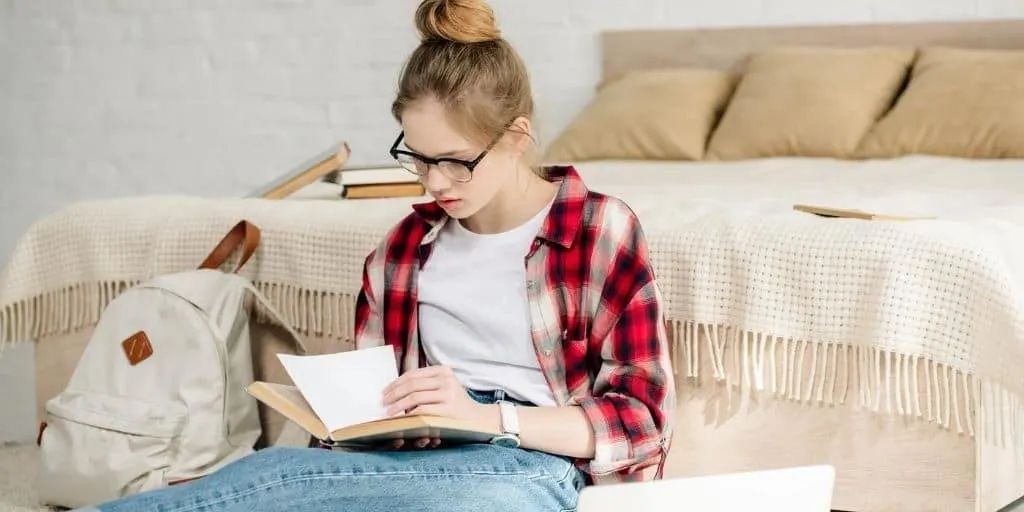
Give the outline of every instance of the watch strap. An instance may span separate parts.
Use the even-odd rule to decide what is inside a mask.
[[[520,432],[518,418],[518,414],[514,403],[507,401],[501,400],[497,402],[500,411],[502,432],[506,434],[510,434],[518,436]]]

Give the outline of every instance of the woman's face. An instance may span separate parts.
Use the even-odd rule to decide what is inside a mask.
[[[475,167],[468,182],[463,183],[453,179],[436,166],[430,166],[426,175],[422,176],[421,180],[428,192],[452,218],[463,219],[471,217],[487,205],[514,177],[513,159],[503,148],[503,144],[496,144]],[[449,157],[467,161],[474,161],[486,148],[469,140],[458,132],[449,122],[444,107],[434,99],[425,99],[409,105],[403,112],[401,123],[405,134],[404,145],[412,152],[431,158]]]

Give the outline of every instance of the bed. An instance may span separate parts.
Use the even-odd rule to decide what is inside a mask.
[[[969,96],[942,109],[915,108],[914,69],[930,46],[953,48],[928,54],[941,71],[946,60],[974,59],[969,51],[992,50],[999,66],[971,61],[967,69],[1019,71],[1024,40],[1024,21],[612,32],[602,35],[604,74],[596,99],[551,145],[547,159],[575,164],[591,188],[625,199],[642,220],[665,299],[679,395],[675,437],[667,469],[668,478],[825,462],[837,467],[835,509],[851,511],[995,511],[1024,495],[1024,373],[1024,259],[1024,92],[1004,77],[970,74],[986,92],[983,101],[962,90],[936,92]],[[315,352],[350,350],[353,306],[364,255],[417,198],[359,201],[322,200],[319,188],[286,201],[152,197],[75,203],[39,221],[22,239],[0,278],[0,341],[36,340],[38,408],[63,388],[104,305],[124,288],[152,276],[194,266],[238,218],[249,218],[264,230],[263,246],[244,272],[278,307]],[[281,331],[257,311],[252,322],[258,379],[286,380],[272,354],[291,350]],[[855,208],[921,220],[885,222],[822,218],[792,209],[799,203]],[[756,85],[777,83],[780,75],[794,105],[763,107],[769,95]],[[266,443],[275,442],[284,420],[263,409]],[[812,79],[796,80],[772,71],[780,62]],[[838,66],[823,79],[807,63]],[[862,75],[872,86],[838,87]],[[949,116],[960,116],[950,130],[921,129],[949,123]],[[677,114],[685,123],[663,122],[665,112]],[[786,47],[757,61],[750,55]],[[982,102],[974,115],[958,109]],[[672,103],[656,103],[666,94],[676,94]],[[822,112],[843,115],[822,122]],[[1001,112],[995,121],[978,113]]]
[[[1020,326],[1024,275],[988,270],[986,245],[999,236],[1024,241],[1024,162],[1009,160],[973,161],[944,157],[910,156],[865,162],[809,158],[783,158],[738,162],[595,162],[578,164],[582,174],[595,188],[611,190],[634,206],[652,244],[659,280],[664,283],[669,319],[693,319],[671,323],[680,396],[677,431],[667,471],[670,476],[689,476],[805,464],[830,463],[838,467],[836,507],[842,510],[996,510],[1022,493],[1018,401],[997,386],[982,388],[956,355],[941,362],[925,357],[985,342],[1008,363],[1024,356]],[[941,219],[927,222],[885,223],[823,218],[792,210],[797,203],[835,205],[903,216]],[[998,333],[974,322],[991,311],[989,320],[1011,322],[1014,326]],[[658,192],[624,177],[631,175],[671,185]],[[1000,397],[1009,417],[989,418]],[[1014,287],[1003,305],[988,301],[1004,292],[1002,285]],[[975,431],[979,426],[1012,428],[1001,433]],[[970,320],[960,315],[964,310],[978,313]],[[1011,245],[1020,255],[1024,251],[1015,240]]]

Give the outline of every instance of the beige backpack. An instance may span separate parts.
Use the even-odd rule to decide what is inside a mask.
[[[257,250],[260,233],[255,225],[243,220],[234,227],[196,270],[160,276],[125,291],[106,307],[65,390],[47,402],[45,423],[40,439],[42,461],[38,484],[41,499],[45,504],[72,508],[86,506],[204,476],[253,451],[261,430],[256,401],[243,390],[254,378],[245,296],[250,294],[293,335],[298,353],[306,353],[300,339],[268,302],[238,271]],[[236,269],[230,273],[217,270],[240,245],[243,249]]]

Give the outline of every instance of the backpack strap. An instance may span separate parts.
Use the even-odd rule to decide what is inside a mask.
[[[242,246],[242,256],[233,272],[237,274],[253,255],[258,247],[261,239],[261,232],[256,225],[246,220],[242,220],[237,223],[224,237],[202,263],[198,269],[218,269],[234,252],[238,247]],[[246,288],[277,322],[284,327],[291,337],[301,356],[309,352],[302,339],[266,297],[248,280],[243,280]]]
[[[256,298],[257,302],[263,306],[274,320],[276,320],[289,334],[293,339],[294,344],[298,350],[298,355],[304,355],[308,354],[308,350],[299,334],[298,334],[264,295],[250,282],[246,280],[244,283],[245,288]]]
[[[258,247],[260,242],[261,232],[257,226],[246,220],[242,220],[235,225],[209,254],[199,267],[201,269],[216,269],[223,265],[239,246],[243,247],[241,257],[233,272],[237,274],[253,255]]]

